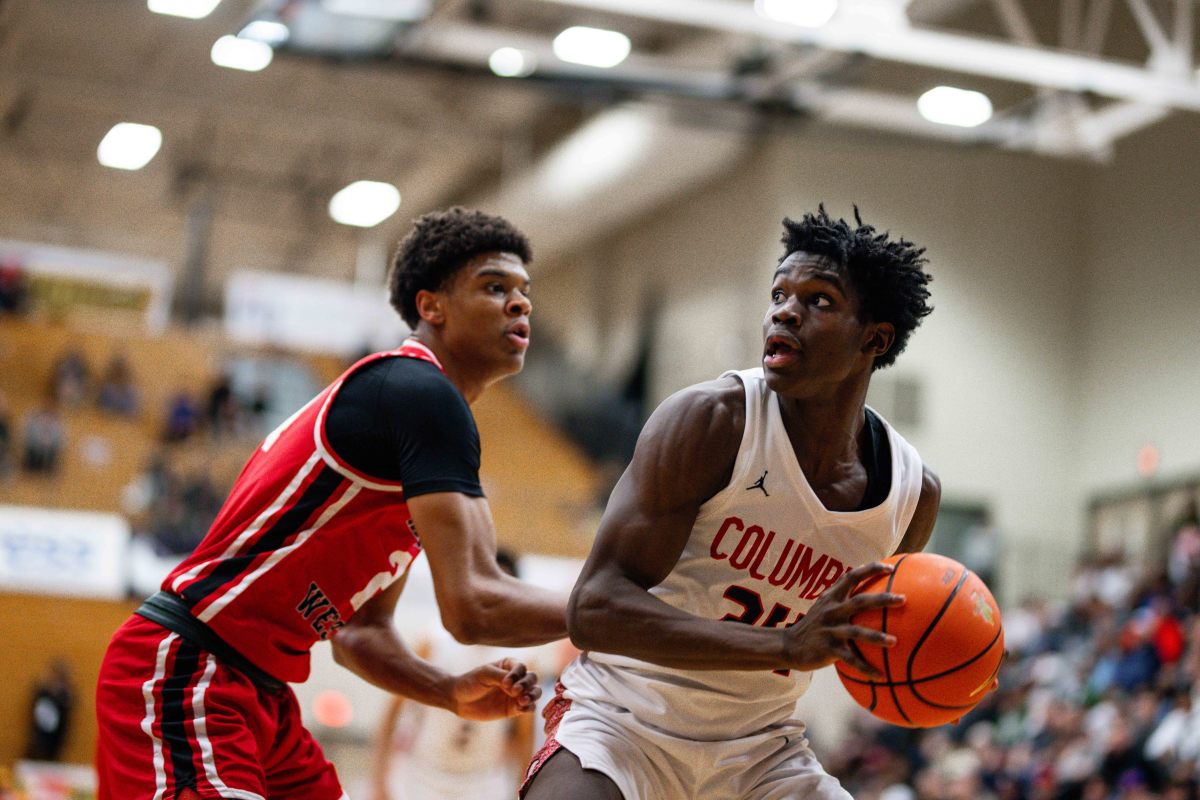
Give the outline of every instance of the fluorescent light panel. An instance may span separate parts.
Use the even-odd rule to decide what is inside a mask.
[[[220,0],[147,0],[147,7],[151,12],[191,19],[200,19],[208,16],[220,2]]]
[[[620,32],[582,26],[574,26],[563,31],[553,40],[553,51],[558,58],[567,62],[602,68],[611,68],[621,63],[630,54],[631,46],[629,38]]]
[[[273,51],[270,45],[261,42],[230,35],[219,37],[211,49],[211,60],[218,66],[252,72],[260,71],[270,64],[273,57]]]
[[[361,180],[350,184],[335,194],[331,199],[329,205],[329,213],[336,222],[347,225],[366,228],[374,227],[394,214],[401,204],[401,195],[397,188],[389,183]]]
[[[922,94],[917,102],[918,111],[925,119],[935,123],[965,128],[976,127],[990,119],[993,113],[993,107],[989,98],[980,92],[945,86],[938,86]]]
[[[97,157],[101,165],[112,168],[127,170],[139,170],[151,161],[160,149],[162,141],[161,131],[153,126],[127,122],[117,123],[104,137],[97,148]]]
[[[762,16],[772,20],[803,27],[820,27],[830,21],[838,10],[838,0],[755,0],[755,10]]]
[[[266,20],[254,20],[246,25],[238,34],[240,38],[264,43],[273,47],[283,44],[289,38],[290,32],[287,26],[281,22]]]
[[[427,16],[430,10],[430,0],[322,0],[321,6],[324,11],[332,14],[398,22],[408,22],[417,21]]]
[[[489,67],[494,74],[503,77],[526,77],[534,72],[536,65],[536,59],[533,54],[513,47],[502,47],[493,52],[489,59]]]

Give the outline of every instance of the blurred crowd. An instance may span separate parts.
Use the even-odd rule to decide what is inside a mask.
[[[923,731],[892,727],[868,718],[857,718],[845,744],[826,763],[857,800],[1137,800],[1154,797],[1182,800],[1200,799],[1200,520],[1194,500],[1174,526],[1165,569],[1137,574],[1130,559],[1117,552],[1085,559],[1075,571],[1068,600],[1055,604],[1031,599],[1006,612],[1005,631],[1009,656],[1000,674],[1000,688],[956,725]]]

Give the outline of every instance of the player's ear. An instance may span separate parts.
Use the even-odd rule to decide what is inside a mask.
[[[426,321],[435,326],[443,325],[445,321],[444,295],[440,292],[435,292],[427,290],[421,290],[416,293],[415,303],[418,314],[422,320]]]
[[[868,328],[863,347],[863,353],[875,357],[885,355],[893,344],[895,337],[895,328],[891,323],[885,322],[871,323]]]

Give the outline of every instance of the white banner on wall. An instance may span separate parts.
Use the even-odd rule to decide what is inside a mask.
[[[111,599],[122,599],[127,593],[130,532],[128,524],[122,517],[113,514],[56,510],[28,507],[0,505],[0,590]]]
[[[30,285],[30,311],[57,319],[89,310],[113,320],[123,314],[141,319],[151,333],[161,332],[168,324],[172,287],[172,273],[164,262],[81,248],[62,247],[26,242],[0,240],[0,266],[14,267],[28,274]]]
[[[250,344],[265,344],[348,357],[365,351],[391,348],[398,345],[409,330],[389,304],[383,287],[369,287],[338,281],[240,269],[229,276],[225,285],[225,331],[234,340]]]

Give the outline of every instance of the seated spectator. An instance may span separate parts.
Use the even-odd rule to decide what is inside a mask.
[[[72,348],[58,358],[53,368],[51,392],[54,399],[68,408],[77,406],[85,399],[89,391],[90,371],[85,358],[79,350]]]
[[[199,419],[199,413],[195,402],[187,392],[179,392],[172,400],[168,410],[164,434],[164,440],[171,443],[181,442],[191,437],[197,430]]]
[[[210,387],[206,412],[209,429],[214,437],[221,438],[235,434],[239,423],[239,407],[233,392],[230,379],[226,376],[222,376]]]
[[[75,705],[75,691],[70,667],[64,658],[57,658],[47,674],[40,678],[34,688],[30,716],[30,731],[24,758],[37,761],[59,761],[71,726],[72,712]]]
[[[54,474],[58,468],[60,454],[65,440],[64,429],[59,415],[54,405],[48,403],[31,411],[26,418],[23,434],[24,446],[23,467],[26,471],[37,474]]]
[[[0,391],[0,478],[6,476],[9,469],[12,438],[11,416],[6,395]]]
[[[267,432],[264,428],[267,417],[271,409],[270,393],[266,385],[258,385],[255,390],[246,408],[251,434],[258,436]]]
[[[24,312],[28,293],[26,273],[18,264],[10,262],[0,262],[0,316],[7,314],[19,314]]]
[[[124,355],[115,354],[106,368],[97,393],[97,404],[100,409],[110,413],[122,416],[133,416],[137,414],[139,406],[139,398],[132,374]]]

